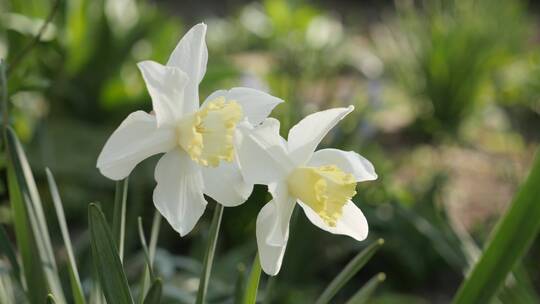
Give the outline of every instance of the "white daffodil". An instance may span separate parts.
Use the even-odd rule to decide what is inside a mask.
[[[155,206],[174,228],[183,236],[190,232],[203,213],[207,203],[203,194],[206,194],[225,206],[234,206],[243,203],[251,193],[253,185],[245,182],[240,173],[236,160],[234,142],[236,127],[239,122],[255,124],[261,123],[281,100],[265,93],[250,88],[234,88],[228,91],[222,90],[212,93],[199,108],[198,86],[206,71],[208,53],[205,41],[206,24],[197,24],[180,40],[165,66],[152,61],[144,61],[137,64],[141,72],[152,100],[153,114],[139,111],[130,114],[113,133],[106,143],[97,161],[97,166],[102,174],[111,179],[118,180],[125,178],[139,162],[155,154],[164,153],[155,169],[155,179],[157,183],[153,196]]]
[[[299,204],[310,221],[320,228],[334,234],[347,235],[357,240],[364,240],[368,233],[368,224],[362,212],[350,199],[356,194],[356,182],[375,180],[377,176],[371,163],[366,159],[355,152],[330,149],[315,150],[322,139],[338,122],[354,109],[351,105],[347,108],[335,108],[309,115],[292,128],[289,132],[287,141],[279,135],[279,121],[268,117],[262,125],[255,128],[242,124],[237,151],[245,179],[256,184],[267,184],[273,199],[264,206],[257,217],[256,228],[257,242],[262,269],[269,275],[276,275],[280,269],[289,235],[289,221],[296,202]]]

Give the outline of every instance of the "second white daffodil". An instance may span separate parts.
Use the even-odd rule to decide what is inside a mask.
[[[137,164],[148,157],[160,153],[165,153],[158,162],[155,171],[156,186],[153,197],[154,204],[175,230],[183,236],[190,232],[203,213],[207,203],[203,194],[206,194],[225,206],[234,206],[243,203],[251,193],[253,184],[245,182],[239,171],[234,148],[237,123],[260,124],[281,100],[258,90],[246,88],[234,88],[228,91],[221,90],[213,93],[199,107],[199,96],[198,87],[206,71],[208,53],[205,41],[206,24],[197,24],[181,39],[165,66],[153,61],[145,61],[138,64],[152,101],[153,114],[139,111],[130,114],[113,133],[106,143],[97,161],[97,166],[102,174],[111,179],[118,180],[127,177]]]
[[[290,130],[287,142],[279,134],[279,121],[270,118],[256,128],[244,123],[240,128],[242,136],[238,136],[237,152],[245,179],[256,184],[267,184],[273,199],[264,206],[257,217],[256,234],[259,253],[262,268],[268,275],[276,275],[280,270],[289,235],[289,221],[296,202],[301,206],[308,219],[315,225],[322,229],[335,234],[347,235],[357,240],[366,239],[368,232],[368,224],[362,212],[350,199],[356,194],[356,183],[377,178],[373,165],[366,159],[354,152],[331,149],[315,150],[322,139],[337,123],[353,110],[353,106],[346,108],[336,108],[315,113],[306,117]]]

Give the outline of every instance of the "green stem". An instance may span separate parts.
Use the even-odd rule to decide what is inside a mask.
[[[217,203],[214,212],[210,228],[210,233],[209,237],[207,250],[204,258],[202,275],[200,281],[196,302],[196,304],[201,304],[205,302],[209,279],[211,272],[217,241],[219,235],[219,231],[222,217],[223,213],[223,205]]]
[[[113,232],[113,236],[115,240],[119,252],[120,260],[123,260],[124,250],[125,231],[126,213],[127,192],[128,188],[128,176],[124,179],[116,182],[116,186],[114,203],[113,220],[112,224]]]
[[[261,272],[261,267],[259,257],[258,253],[253,262],[252,266],[247,283],[243,304],[255,304],[257,296],[260,278]]]

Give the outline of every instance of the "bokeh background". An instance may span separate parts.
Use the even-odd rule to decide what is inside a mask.
[[[282,134],[309,112],[354,104],[357,109],[324,139],[323,145],[359,152],[373,162],[380,177],[377,181],[359,184],[355,201],[368,217],[371,231],[367,242],[357,242],[347,237],[331,235],[311,225],[301,212],[296,211],[282,271],[275,279],[262,278],[260,295],[272,303],[310,303],[354,255],[380,237],[386,244],[334,301],[340,304],[376,273],[385,272],[388,278],[373,297],[373,303],[449,303],[465,273],[527,173],[540,138],[540,46],[538,4],[514,0],[391,1],[314,1],[288,0],[248,1],[238,0],[216,1],[69,0],[60,1],[52,23],[46,28],[41,40],[9,73],[11,120],[29,155],[51,222],[55,216],[45,180],[45,166],[53,170],[60,188],[85,285],[89,284],[90,268],[87,203],[99,200],[106,211],[112,212],[114,183],[100,175],[94,165],[104,142],[127,114],[137,109],[151,110],[150,100],[135,62],[148,59],[164,62],[182,35],[193,25],[202,21],[208,24],[209,64],[201,89],[203,98],[216,89],[243,86],[258,88],[287,100],[271,114],[282,121]],[[210,289],[210,303],[229,303],[239,271],[250,265],[256,252],[254,228],[257,212],[269,199],[265,187],[257,187],[247,203],[237,208],[226,209]],[[161,227],[156,264],[157,272],[164,278],[167,303],[191,303],[196,289],[213,204],[191,234],[181,239],[165,222]],[[56,2],[41,0],[1,0],[0,5],[0,56],[12,63],[29,44]],[[141,216],[149,228],[154,210],[152,201],[154,157],[138,166],[130,178],[125,266],[129,277],[136,282],[144,262],[137,234],[136,217]],[[538,241],[516,272],[516,293],[500,299],[507,303],[537,303],[540,283],[540,245]],[[10,228],[11,215],[4,181],[1,186],[0,222]],[[50,225],[62,264],[65,258],[57,225]]]

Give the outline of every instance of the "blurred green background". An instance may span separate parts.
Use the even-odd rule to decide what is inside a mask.
[[[326,138],[322,145],[357,151],[374,163],[380,180],[359,184],[355,201],[367,216],[371,231],[367,242],[357,242],[347,237],[331,235],[311,225],[301,213],[294,217],[291,237],[281,272],[272,282],[271,303],[310,303],[354,255],[378,237],[386,240],[384,247],[339,295],[335,303],[343,302],[376,273],[385,272],[388,278],[373,297],[373,303],[448,303],[471,264],[500,214],[504,210],[527,172],[540,139],[540,65],[539,6],[531,2],[496,0],[410,1],[309,1],[279,0],[254,2],[237,0],[217,1],[61,0],[54,17],[37,44],[20,62],[17,58],[34,37],[56,2],[40,0],[0,0],[0,58],[17,63],[8,74],[12,124],[24,143],[41,190],[47,213],[55,217],[45,181],[45,167],[49,167],[55,174],[61,192],[80,264],[89,279],[90,265],[86,214],[88,202],[99,201],[105,210],[112,211],[114,183],[100,175],[94,164],[106,139],[127,114],[137,109],[151,110],[151,104],[135,62],[148,59],[164,62],[182,35],[196,22],[208,23],[209,69],[201,85],[203,98],[216,89],[245,86],[261,89],[286,100],[271,115],[281,120],[283,134],[302,117],[317,110],[353,104],[357,109]],[[247,203],[233,209],[226,209],[210,289],[211,303],[229,303],[239,269],[250,264],[256,251],[254,233],[256,214],[269,199],[265,187],[257,187]],[[190,303],[196,290],[211,213],[209,209],[194,231],[182,239],[166,224],[162,225],[155,268],[164,279],[167,303]],[[129,278],[138,280],[144,261],[137,235],[136,217],[142,215],[146,226],[150,226],[154,210],[152,201],[154,157],[138,166],[130,178],[125,264]],[[519,290],[535,304],[540,284],[539,241],[519,268]],[[10,227],[11,216],[4,180],[1,185],[0,221]],[[62,244],[56,225],[51,225],[54,243]],[[63,249],[58,245],[61,266],[66,261]],[[501,297],[503,303],[518,303],[515,298]],[[262,278],[262,296],[269,278]]]

